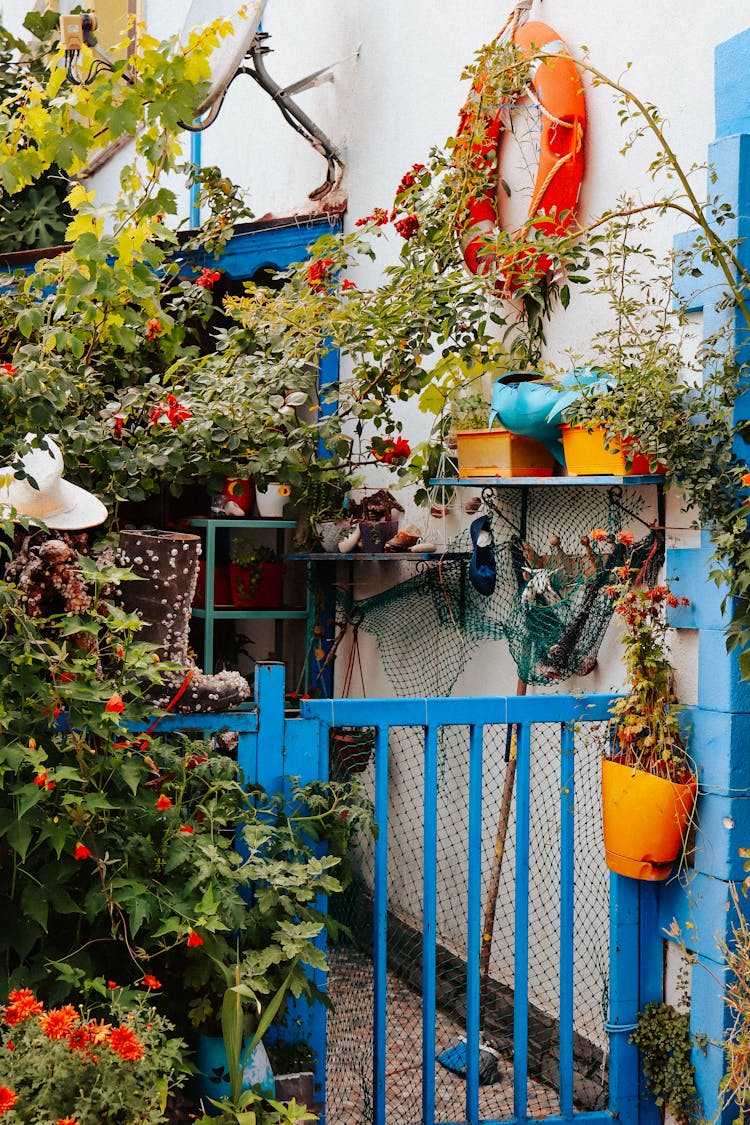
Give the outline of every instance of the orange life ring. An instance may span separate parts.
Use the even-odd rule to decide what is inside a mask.
[[[516,237],[520,237],[532,227],[546,234],[564,234],[570,223],[578,200],[584,169],[583,143],[586,123],[585,99],[580,73],[566,45],[552,28],[542,22],[528,22],[514,30],[512,40],[526,58],[530,60],[532,96],[541,109],[541,129],[539,165],[527,219]],[[480,196],[470,201],[465,223],[459,233],[465,262],[471,272],[480,276],[498,264],[487,249],[494,239],[500,221],[496,178]],[[512,291],[516,286],[513,275],[531,270],[538,277],[548,272],[552,264],[549,256],[525,246],[499,263],[505,279],[505,289]],[[505,130],[506,106],[502,103],[485,121],[485,139],[475,147],[476,160],[481,164],[493,158],[496,172],[499,166],[500,148]],[[459,136],[471,122],[470,102],[462,110]],[[474,94],[481,93],[481,77],[475,81]]]

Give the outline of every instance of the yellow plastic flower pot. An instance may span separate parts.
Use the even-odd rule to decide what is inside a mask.
[[[565,424],[561,426],[562,440],[567,474],[571,476],[602,475],[623,475],[626,471],[626,459],[618,442],[611,442],[609,448],[605,448],[605,427],[596,427],[590,430],[582,426],[572,426]]]
[[[689,824],[697,788],[696,777],[684,784],[675,783],[611,759],[604,759],[602,763],[602,808],[605,850],[607,867],[616,873],[638,879],[652,881],[663,880],[669,875],[676,860],[681,853]]]

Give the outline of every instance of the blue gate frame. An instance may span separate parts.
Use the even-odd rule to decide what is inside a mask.
[[[478,1125],[480,1014],[479,959],[482,923],[481,884],[481,840],[483,727],[517,724],[516,873],[514,996],[528,1000],[529,970],[528,937],[529,926],[528,893],[530,755],[533,728],[538,724],[560,724],[560,845],[559,1116],[544,1116],[549,1125],[576,1120],[583,1125],[604,1125],[616,1117],[625,1125],[642,1125],[657,1118],[653,1106],[643,1100],[637,1049],[628,1042],[640,1007],[661,995],[661,962],[654,888],[612,874],[610,887],[609,1076],[609,1107],[603,1111],[576,1112],[574,1107],[573,934],[575,779],[575,750],[580,731],[589,723],[607,720],[611,695],[359,700],[302,700],[299,718],[285,713],[283,664],[271,663],[256,666],[255,705],[251,710],[216,714],[165,717],[159,731],[188,729],[212,735],[228,729],[239,733],[238,759],[248,782],[258,782],[271,792],[287,792],[291,775],[305,781],[327,778],[329,733],[331,726],[376,727],[374,800],[378,834],[374,849],[374,898],[373,1125],[386,1123],[386,1017],[388,798],[388,737],[391,727],[421,728],[424,741],[424,856],[436,856],[439,731],[444,727],[469,728],[469,817],[466,848],[468,878],[466,1016],[467,1061],[465,1121]],[[422,1123],[435,1125],[436,909],[436,865],[423,865],[422,990]],[[514,1122],[527,1121],[528,1031],[527,1002],[514,1005]],[[325,1098],[326,1013],[321,1005],[295,1009],[295,1024],[317,1055],[316,1090]]]
[[[536,724],[560,724],[560,883],[559,1088],[560,1116],[545,1116],[547,1123],[579,1121],[595,1125],[617,1118],[625,1125],[645,1121],[649,1107],[640,1103],[638,1051],[628,1041],[643,1003],[661,996],[660,956],[657,948],[641,948],[641,933],[658,934],[656,927],[641,927],[641,914],[652,915],[653,894],[633,880],[611,875],[610,899],[609,1066],[609,1107],[601,1112],[576,1112],[574,1106],[573,914],[574,886],[575,747],[581,726],[607,719],[613,696],[559,696],[425,699],[303,700],[300,717],[319,722],[318,747],[326,747],[331,726],[375,727],[375,816],[378,826],[374,870],[374,1124],[386,1125],[386,1020],[388,797],[388,748],[390,727],[421,727],[424,739],[424,856],[437,855],[438,734],[443,727],[457,726],[470,729],[469,818],[466,845],[468,883],[466,1015],[467,1064],[465,1120],[471,1125],[479,1123],[480,953],[482,922],[481,885],[481,838],[483,727],[517,723],[516,870],[514,977],[514,1121],[527,1121],[529,937],[528,884],[530,763],[532,730]],[[422,1123],[435,1125],[436,963],[436,866],[423,864],[422,987]]]

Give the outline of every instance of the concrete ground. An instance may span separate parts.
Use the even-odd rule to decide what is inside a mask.
[[[327,1122],[331,1125],[362,1125],[372,1120],[372,963],[369,957],[354,948],[339,946],[330,953],[329,993],[335,1005],[328,1022],[327,1079]],[[421,997],[390,972],[387,987],[386,1085],[386,1112],[389,1125],[408,1125],[421,1120]],[[435,1072],[436,1121],[462,1121],[466,1119],[464,1079],[436,1063]],[[513,1115],[513,1074],[511,1061],[501,1060],[498,1081],[480,1088],[479,1102],[480,1117],[504,1120]],[[527,1092],[529,1117],[546,1117],[560,1112],[556,1091],[529,1080]],[[462,1034],[461,1026],[439,1011],[436,1015],[436,1054],[456,1044]]]

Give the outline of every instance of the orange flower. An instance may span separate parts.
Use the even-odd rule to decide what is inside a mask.
[[[54,1009],[40,1015],[39,1022],[41,1029],[47,1038],[53,1040],[60,1040],[68,1038],[79,1019],[79,1012],[71,1005],[66,1005],[58,1009]]]
[[[112,1051],[126,1061],[139,1061],[143,1056],[143,1046],[130,1028],[118,1027],[111,1030],[108,1042]]]
[[[144,987],[154,990],[161,988],[161,983],[153,974],[145,974],[142,982]]]
[[[8,1086],[0,1086],[0,1116],[8,1111],[9,1111],[18,1100],[18,1096]]]
[[[163,794],[159,796],[156,802],[156,806],[158,810],[165,811],[171,807],[173,802],[168,796]]]
[[[74,853],[74,860],[80,860],[90,858],[92,853],[85,845],[79,842],[76,846]]]
[[[124,710],[124,703],[119,693],[114,693],[107,702],[105,706],[105,711],[112,713],[122,713]]]
[[[5,1022],[11,1026],[15,1025],[43,1011],[43,1004],[37,1000],[30,989],[17,989],[10,992],[8,1004],[5,1011]]]
[[[741,478],[741,482],[744,487],[750,487],[750,472],[743,474]]]
[[[148,341],[152,341],[164,331],[163,327],[159,319],[155,317],[148,319],[146,327],[146,337]]]
[[[623,545],[628,546],[632,545],[634,541],[634,536],[632,532],[628,531],[622,531],[617,533],[616,540]]]
[[[59,1118],[56,1125],[79,1125],[75,1118],[71,1117]]]
[[[592,541],[597,542],[601,542],[607,540],[607,534],[605,530],[597,527],[593,529],[590,533],[590,537]]]
[[[200,946],[204,944],[203,939],[195,931],[191,930],[188,935],[187,942],[188,947],[192,948]]]

